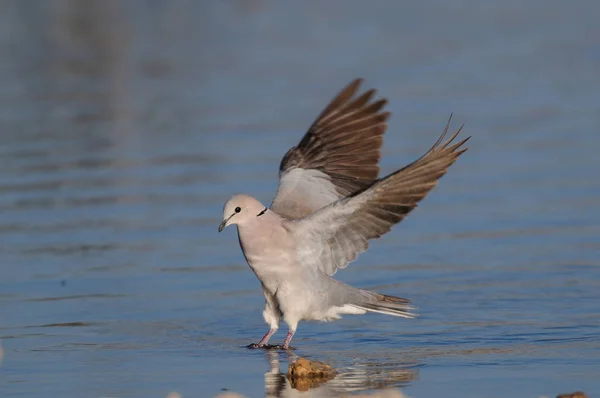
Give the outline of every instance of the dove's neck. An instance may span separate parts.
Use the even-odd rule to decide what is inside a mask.
[[[283,272],[293,259],[290,259],[290,253],[295,253],[294,242],[289,233],[282,225],[283,219],[273,211],[269,210],[259,217],[238,225],[238,232],[239,242],[247,262],[259,279],[266,285],[266,282],[274,280]]]

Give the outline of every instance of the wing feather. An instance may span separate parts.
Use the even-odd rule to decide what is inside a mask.
[[[356,79],[347,85],[325,108],[313,123],[298,145],[290,149],[281,161],[279,187],[270,209],[289,219],[300,219],[344,196],[349,195],[370,185],[377,179],[379,172],[380,149],[390,113],[381,111],[387,103],[386,99],[373,100],[377,90],[370,89],[360,95],[359,91],[363,79]]]
[[[391,230],[393,226],[403,220],[436,185],[439,179],[446,173],[448,169],[467,149],[462,147],[470,137],[466,138],[454,143],[455,139],[462,130],[462,126],[444,142],[449,126],[450,118],[443,133],[433,146],[422,156],[408,165],[384,178],[377,180],[368,187],[344,197],[302,219],[286,221],[285,226],[295,235],[298,247],[299,261],[305,266],[317,268],[332,276],[339,268],[343,268],[368,248],[368,241],[379,237]]]

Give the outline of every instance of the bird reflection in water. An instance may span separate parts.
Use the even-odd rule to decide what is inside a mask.
[[[301,397],[305,398],[310,396],[321,397],[338,397],[349,393],[370,390],[376,390],[388,387],[405,387],[418,378],[418,372],[415,368],[417,364],[402,364],[370,360],[362,363],[356,362],[346,367],[337,369],[334,377],[330,379],[320,379],[303,381],[291,383],[286,375],[287,370],[282,373],[280,366],[281,355],[286,355],[289,365],[300,358],[292,352],[281,353],[273,350],[267,350],[265,353],[271,369],[265,375],[265,397],[271,397],[286,398]]]

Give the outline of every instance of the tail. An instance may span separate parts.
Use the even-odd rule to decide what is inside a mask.
[[[366,311],[408,318],[413,318],[417,315],[410,311],[414,309],[410,300],[398,297],[362,290],[363,301],[362,299],[361,302],[353,303],[353,306]]]

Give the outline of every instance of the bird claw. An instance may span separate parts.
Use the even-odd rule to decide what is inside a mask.
[[[266,344],[261,346],[261,345],[254,343],[252,343],[248,345],[247,344],[246,348],[251,349],[256,349],[260,348],[270,350],[293,350],[296,349],[292,347],[284,348],[284,346],[279,344],[274,345]]]
[[[275,345],[270,345],[268,344],[263,347],[264,348],[269,350],[273,350],[284,349],[282,345],[277,344]]]

